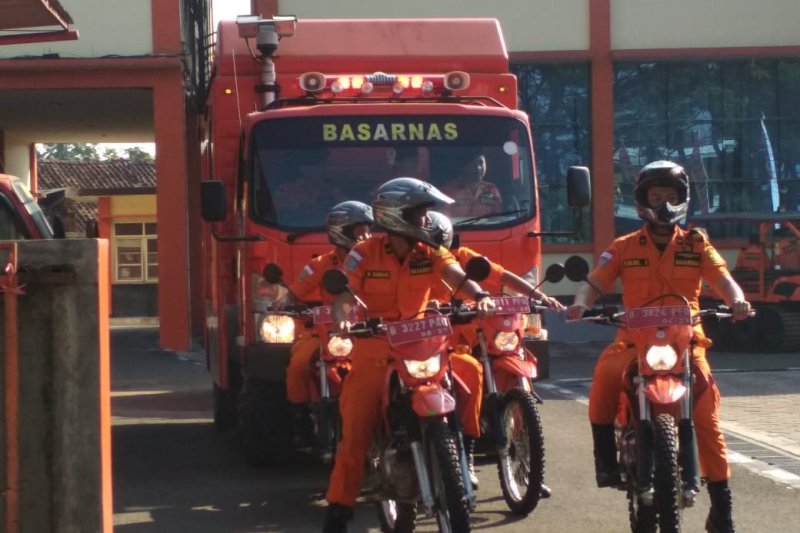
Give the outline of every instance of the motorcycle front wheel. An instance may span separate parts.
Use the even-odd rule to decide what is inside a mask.
[[[544,443],[541,420],[535,400],[531,394],[521,389],[515,388],[505,394],[500,404],[501,413],[506,439],[506,449],[501,451],[498,458],[498,471],[504,499],[512,512],[517,515],[525,516],[532,512],[539,503],[544,475]]]
[[[655,503],[658,514],[659,529],[661,533],[680,533],[680,473],[678,465],[678,433],[673,417],[667,414],[662,414],[657,416],[654,422],[654,479]]]
[[[469,512],[469,504],[465,495],[459,462],[456,442],[445,420],[436,420],[428,424],[426,433],[427,453],[433,493],[435,502],[434,507],[435,516],[440,532],[447,533],[469,533],[470,529]]]

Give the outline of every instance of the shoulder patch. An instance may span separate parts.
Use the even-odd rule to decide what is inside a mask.
[[[598,263],[598,267],[604,267],[613,259],[614,255],[614,250],[608,249],[602,253],[599,258]]]
[[[343,266],[345,272],[349,272],[355,270],[363,259],[361,255],[357,252],[355,250],[351,250],[345,260]]]

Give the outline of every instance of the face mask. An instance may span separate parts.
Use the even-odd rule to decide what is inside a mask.
[[[673,206],[667,201],[658,208],[654,210],[656,215],[658,223],[668,224],[672,224],[676,222],[676,218],[679,214],[681,210],[679,207],[677,208]]]

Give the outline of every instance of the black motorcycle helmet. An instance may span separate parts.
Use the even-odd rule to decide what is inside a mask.
[[[683,167],[673,162],[661,160],[650,163],[643,167],[635,180],[634,189],[635,202],[638,216],[644,220],[658,225],[667,226],[674,225],[687,214],[690,194],[689,178]],[[654,186],[674,187],[678,192],[679,203],[676,207],[668,203],[654,208],[649,205],[647,198],[649,189]]]

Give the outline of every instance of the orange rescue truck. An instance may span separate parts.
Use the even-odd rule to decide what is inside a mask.
[[[502,208],[481,216],[453,218],[463,242],[535,283],[541,270],[540,220],[533,149],[528,115],[517,109],[517,80],[509,71],[507,53],[499,24],[495,19],[297,20],[293,17],[246,16],[220,24],[208,97],[203,143],[202,215],[209,224],[204,242],[207,365],[214,378],[215,422],[219,430],[239,425],[250,462],[280,461],[290,450],[290,419],[284,381],[295,324],[291,319],[268,313],[274,295],[264,290],[260,273],[266,262],[280,263],[288,283],[314,255],[331,249],[323,227],[328,208],[345,199],[370,203],[374,189],[389,178],[411,175],[443,186],[473,154],[483,154],[488,165],[485,181],[493,183],[502,198]],[[568,178],[569,203],[577,208],[589,202],[589,170],[580,169]],[[530,329],[529,348],[542,360],[548,357],[546,335],[537,318]]]

